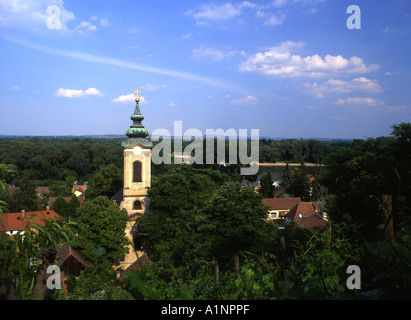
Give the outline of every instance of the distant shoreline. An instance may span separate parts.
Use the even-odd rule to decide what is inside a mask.
[[[259,163],[259,166],[285,166],[288,164],[284,162],[277,162],[275,163]],[[305,166],[310,167],[320,166],[324,166],[325,165],[313,163],[304,163]],[[301,163],[288,163],[289,166],[301,166]]]

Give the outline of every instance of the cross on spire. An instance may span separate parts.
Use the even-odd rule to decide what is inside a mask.
[[[137,90],[133,92],[136,93],[136,97],[138,100],[138,94],[142,92],[137,89]]]

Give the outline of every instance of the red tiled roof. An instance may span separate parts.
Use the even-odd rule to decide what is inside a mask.
[[[72,189],[72,193],[75,193],[73,192],[78,191],[84,193],[86,190],[88,186],[87,184],[83,185],[75,185]]]
[[[52,193],[49,189],[48,187],[36,187],[35,190],[36,194],[41,194]],[[16,191],[20,190],[20,187],[7,187],[7,191],[10,196],[12,196]]]
[[[300,197],[293,197],[291,198],[266,198],[262,199],[264,205],[269,207],[269,210],[282,210],[282,211],[286,210],[290,210],[296,206],[297,204],[301,202],[301,201]]]
[[[35,189],[36,193],[46,194],[47,193],[52,193],[49,189],[48,187],[36,187]]]
[[[49,211],[44,211],[24,212],[24,215],[22,212],[12,213],[6,213],[0,214],[0,229],[1,232],[21,230],[25,228],[27,224],[34,224],[45,225],[44,219],[64,219],[59,214],[52,210],[47,210]]]
[[[58,197],[49,197],[48,205],[51,207],[54,203]],[[72,197],[71,196],[69,197],[62,197],[68,204],[71,201]]]
[[[327,224],[327,222],[318,214],[314,214],[316,215],[313,215],[303,219],[300,219],[297,223],[297,225],[303,228],[325,228]]]
[[[301,227],[305,228],[320,227],[326,227],[326,222],[321,216],[317,208],[316,202],[300,202],[291,210],[284,216],[294,221]]]

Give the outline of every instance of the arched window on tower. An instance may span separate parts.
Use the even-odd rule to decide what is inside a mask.
[[[141,210],[142,208],[142,206],[141,201],[137,201],[139,200],[135,201],[134,200],[133,209],[134,210]]]
[[[139,161],[135,161],[133,164],[133,182],[142,182],[142,163]]]

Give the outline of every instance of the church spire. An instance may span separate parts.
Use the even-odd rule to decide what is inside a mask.
[[[141,114],[139,104],[140,99],[139,98],[137,94],[141,92],[137,89],[138,90],[134,91],[137,95],[135,100],[136,102],[136,106],[134,112],[131,116],[130,118],[133,122],[133,124],[127,129],[126,134],[130,139],[135,138],[145,138],[149,135],[149,131],[143,126],[141,122],[144,120],[144,116]]]

